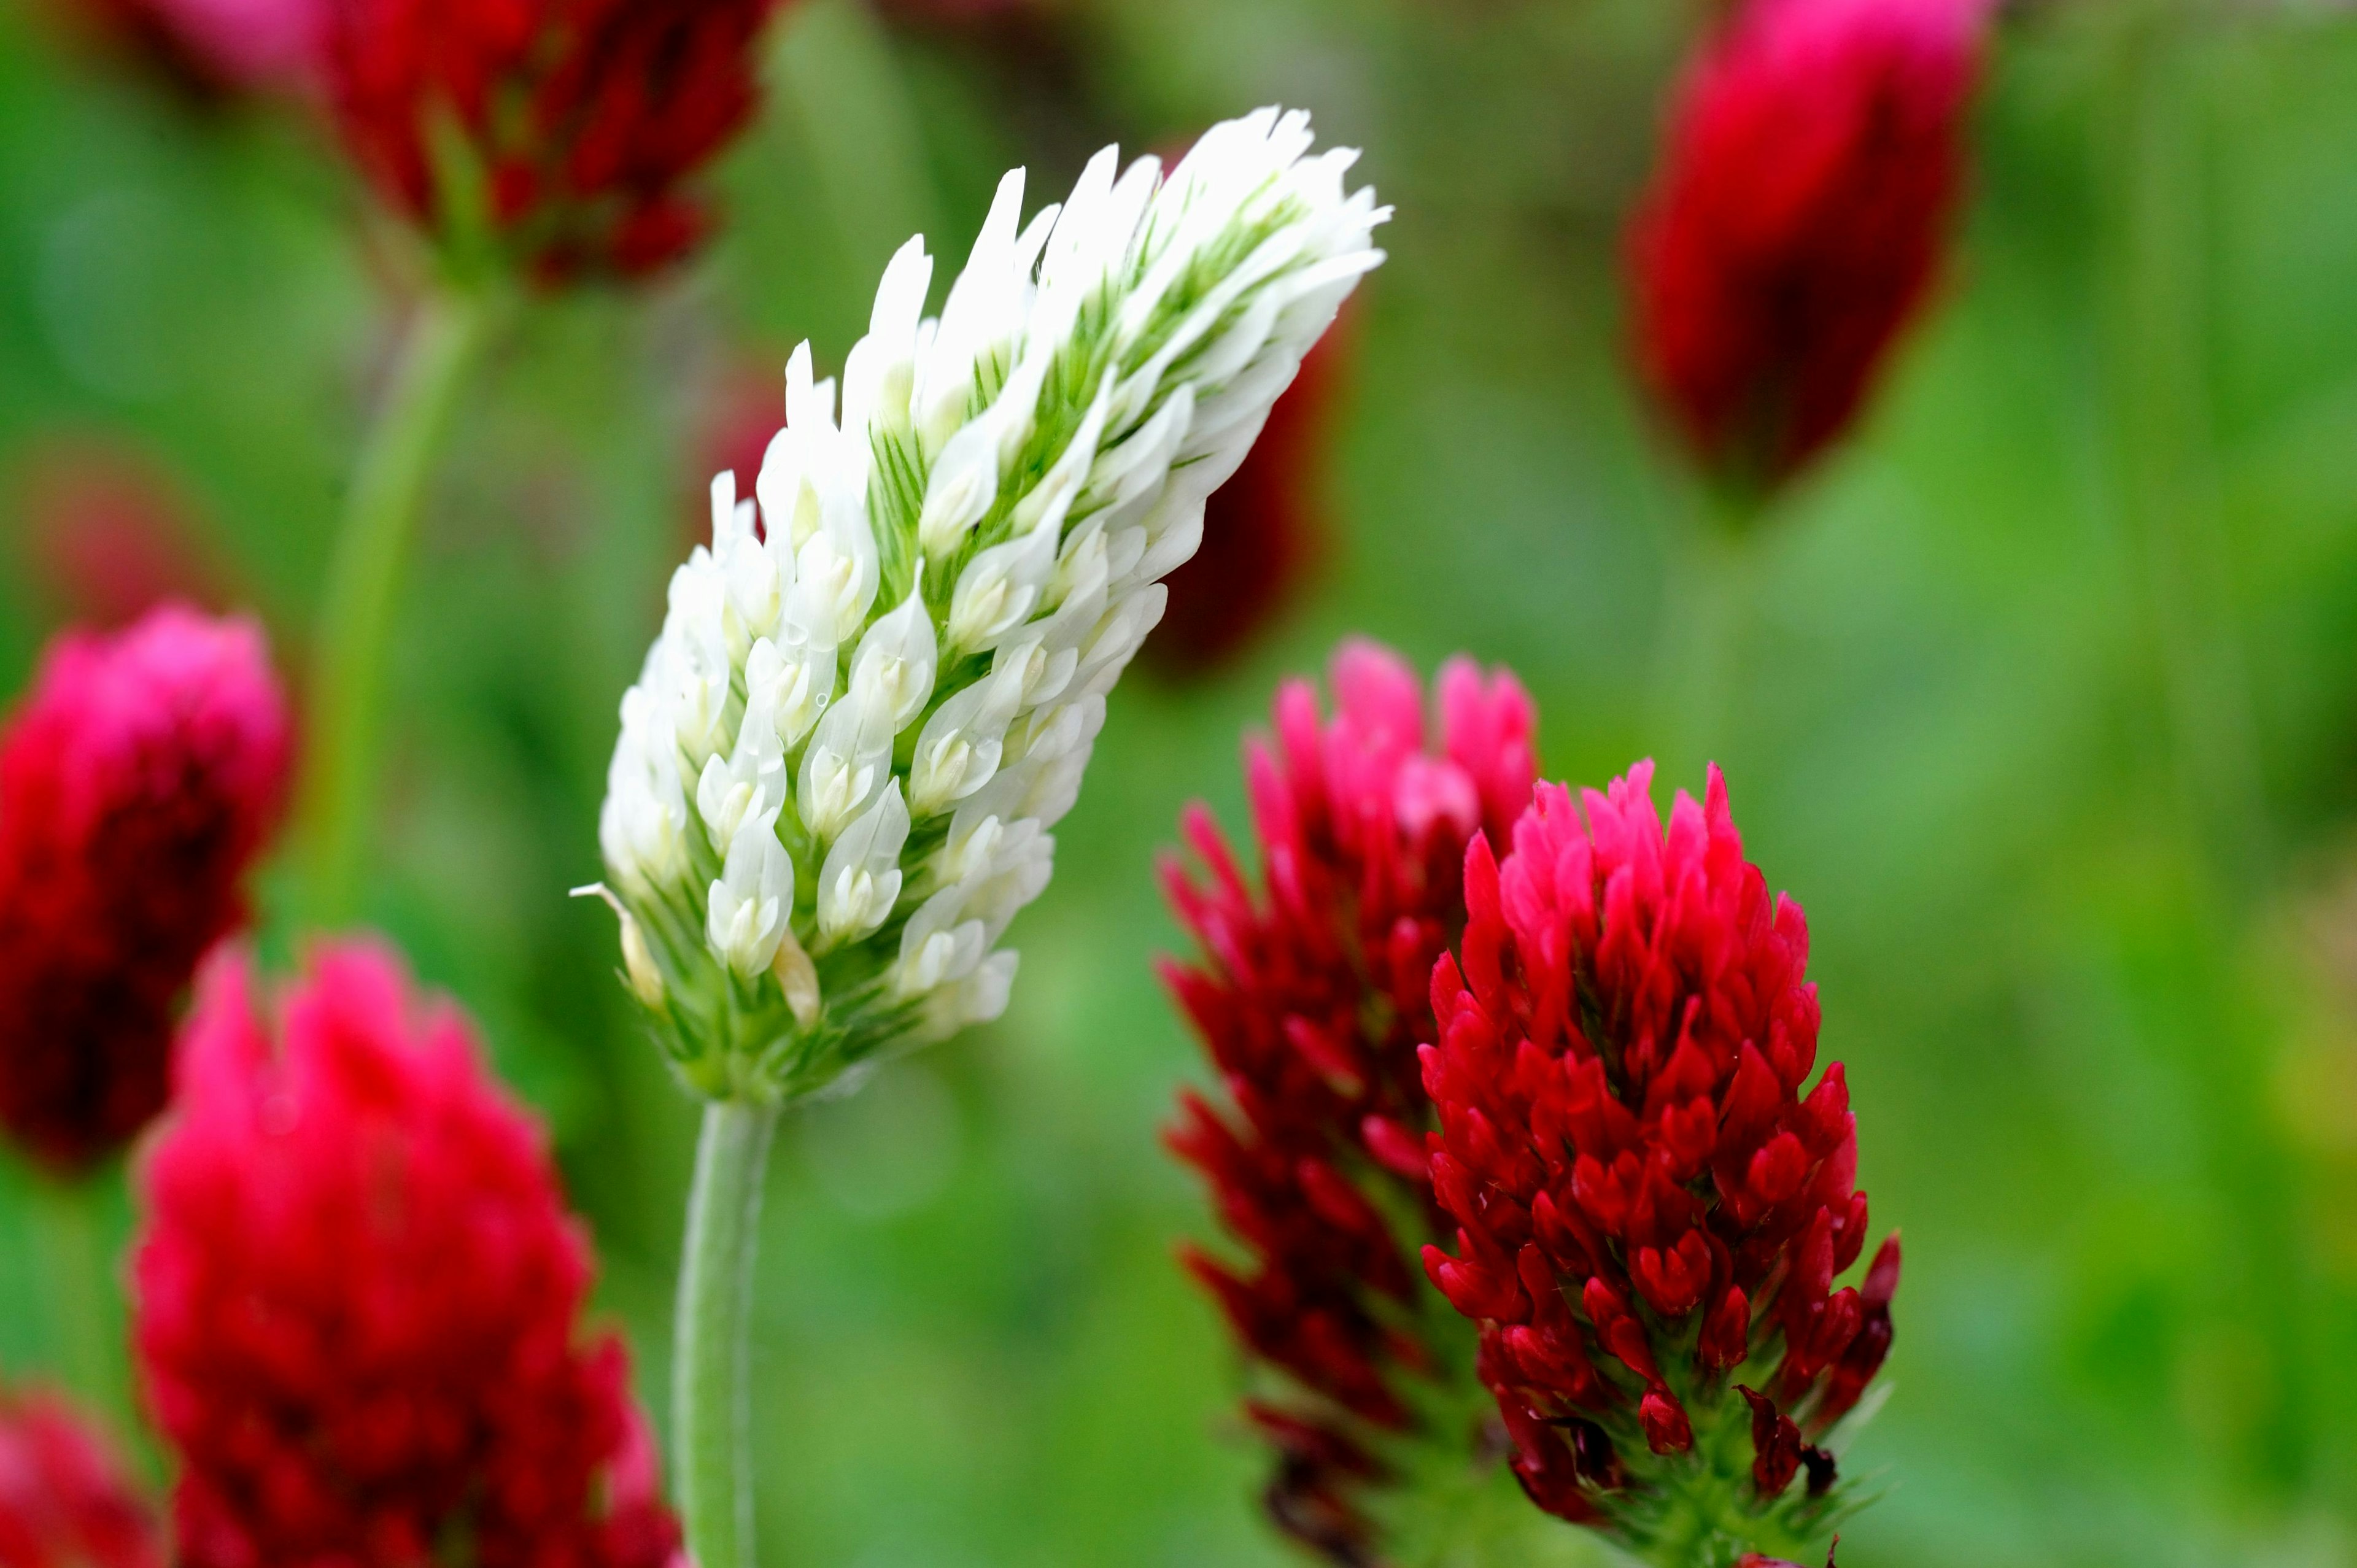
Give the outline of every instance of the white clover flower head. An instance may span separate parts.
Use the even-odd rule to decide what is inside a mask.
[[[684,1079],[703,1094],[777,1102],[849,1082],[877,1056],[999,1015],[1017,965],[1000,940],[1051,876],[1054,825],[1072,806],[1118,679],[1164,611],[1163,577],[1197,548],[1206,498],[1243,460],[1274,402],[1358,279],[1383,260],[1369,240],[1389,211],[1342,183],[1355,153],[1313,150],[1307,115],[1267,109],[1213,128],[1174,166],[1101,152],[1066,199],[1023,220],[1024,175],[1008,173],[936,317],[925,314],[936,267],[920,238],[894,254],[837,392],[802,344],[785,367],[785,418],[756,476],[720,475],[712,485],[712,539],[673,574],[662,629],[625,701],[598,836],[623,933],[624,973]]]

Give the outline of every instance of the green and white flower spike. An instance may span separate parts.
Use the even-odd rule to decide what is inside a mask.
[[[713,482],[713,539],[674,574],[664,627],[624,702],[600,830],[609,897],[622,916],[623,974],[687,1083],[709,1099],[773,1106],[825,1090],[856,1065],[997,1016],[1009,997],[1017,954],[998,945],[1011,919],[1050,879],[1056,822],[1072,805],[1112,689],[1165,607],[1160,579],[1195,552],[1207,496],[1242,463],[1273,403],[1361,276],[1383,260],[1369,237],[1389,210],[1343,185],[1354,151],[1314,151],[1307,114],[1269,109],[1213,127],[1168,174],[1150,156],[1122,168],[1112,147],[1092,160],[1067,200],[1019,223],[1023,173],[1009,173],[938,318],[923,315],[933,263],[914,239],[887,266],[866,334],[846,358],[840,403],[802,345],[786,368],[786,416],[747,499],[728,473]]]

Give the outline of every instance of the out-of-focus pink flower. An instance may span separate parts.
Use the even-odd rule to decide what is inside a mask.
[[[1307,581],[1324,548],[1329,528],[1327,461],[1335,410],[1354,360],[1355,334],[1349,320],[1341,320],[1305,356],[1295,381],[1275,403],[1259,439],[1237,471],[1207,500],[1201,542],[1195,554],[1166,578],[1170,595],[1164,617],[1145,647],[1148,660],[1167,673],[1180,677],[1206,674],[1239,654],[1288,607]]]
[[[142,455],[112,443],[77,437],[51,443],[29,456],[11,501],[35,591],[71,624],[104,630],[119,628],[162,604],[176,601],[215,611],[227,604],[226,574],[195,527],[190,501],[171,478]]]
[[[447,1004],[420,1004],[398,960],[376,945],[322,946],[272,1021],[258,1007],[244,956],[227,952],[209,966],[178,1063],[177,1101],[139,1175],[146,1211],[135,1251],[135,1342],[147,1402],[180,1462],[173,1514],[187,1568],[407,1568],[448,1558],[492,1568],[664,1568],[674,1562],[679,1531],[658,1498],[652,1450],[630,1391],[626,1351],[614,1335],[583,1336],[578,1324],[593,1263],[582,1229],[566,1212],[541,1130],[489,1077],[468,1022]]]
[[[293,758],[290,716],[257,627],[167,606],[115,636],[68,633],[50,648],[29,694],[0,734],[0,1123],[43,1162],[65,1173],[79,1170],[120,1148],[164,1105],[175,1011],[205,950],[244,919],[243,877],[278,818]]]
[[[716,376],[701,403],[692,434],[692,468],[682,489],[681,514],[684,543],[710,545],[712,523],[710,488],[713,478],[725,470],[736,474],[739,494],[749,494],[783,418],[783,379],[774,369],[755,368],[748,363]],[[754,524],[758,536],[766,538],[766,525],[757,516]]]
[[[503,249],[544,280],[590,274],[643,274],[683,254],[705,231],[705,211],[684,185],[748,119],[758,93],[757,40],[777,0],[326,0],[326,74],[345,138],[360,163],[392,204],[436,232],[485,223]],[[468,181],[454,181],[445,161],[455,154],[471,162],[487,210],[467,211]]]
[[[198,99],[215,100],[255,91],[295,91],[306,86],[316,66],[323,0],[47,0],[48,6],[66,27],[110,51],[137,60]]]
[[[0,1568],[163,1568],[167,1557],[155,1513],[129,1478],[113,1446],[60,1398],[42,1390],[0,1392]]]
[[[1429,1140],[1432,1188],[1457,1228],[1457,1253],[1425,1248],[1426,1274],[1481,1333],[1483,1372],[1518,1447],[1513,1466],[1535,1502],[1566,1519],[1641,1534],[1658,1515],[1674,1540],[1681,1501],[1721,1486],[1713,1520],[1749,1511],[1776,1526],[1754,1540],[1805,1539],[1826,1514],[1835,1461],[1805,1440],[1846,1414],[1887,1354],[1900,1254],[1892,1236],[1857,1288],[1833,1284],[1859,1257],[1868,1220],[1844,1069],[1835,1062],[1809,1088],[1820,1017],[1803,912],[1748,862],[1716,768],[1704,803],[1680,793],[1665,830],[1652,799],[1649,763],[1598,794],[1542,783],[1501,866],[1483,838],[1467,852],[1465,936],[1431,977],[1439,1042],[1423,1050],[1424,1079],[1441,1125]],[[1754,1447],[1748,1467],[1716,1445],[1697,1454],[1690,1406],[1723,1430],[1748,1408]]]
[[[1700,463],[1730,487],[1757,493],[1787,480],[1846,431],[1937,275],[1966,169],[1966,114],[1977,74],[1987,0],[1751,0],[1705,45],[1679,87],[1656,177],[1631,220],[1626,241],[1635,354],[1641,376]]]
[[[145,0],[161,17],[231,81],[242,86],[292,88],[305,83],[317,68],[324,0]]]
[[[1409,1260],[1414,1245],[1441,1233],[1425,1183],[1422,1137],[1431,1124],[1414,1052],[1431,1033],[1428,972],[1465,918],[1459,881],[1466,842],[1484,827],[1501,832],[1527,800],[1534,773],[1532,706],[1512,676],[1455,660],[1441,672],[1430,724],[1416,675],[1386,650],[1347,643],[1333,660],[1334,717],[1322,720],[1309,682],[1288,682],[1276,700],[1275,741],[1250,745],[1246,767],[1265,875],[1255,890],[1204,808],[1190,809],[1183,831],[1210,875],[1200,880],[1174,859],[1163,867],[1170,899],[1203,952],[1197,965],[1165,962],[1163,978],[1207,1047],[1232,1111],[1188,1091],[1168,1144],[1209,1181],[1222,1223],[1248,1254],[1243,1268],[1190,1247],[1184,1262],[1215,1297],[1249,1355],[1291,1380],[1293,1398],[1249,1402],[1245,1414],[1280,1456],[1265,1497],[1273,1519],[1292,1536],[1339,1563],[1366,1563],[1372,1530],[1358,1496],[1383,1477],[1380,1438],[1415,1424],[1403,1377],[1437,1370],[1447,1359],[1422,1336],[1450,1329],[1443,1308],[1424,1291]]]

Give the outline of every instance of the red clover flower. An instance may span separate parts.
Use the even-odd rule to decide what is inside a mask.
[[[1737,489],[1769,490],[1803,467],[1846,430],[1936,278],[1966,169],[1965,117],[1977,72],[1985,0],[1749,0],[1706,45],[1679,88],[1656,178],[1630,225],[1626,244],[1638,368],[1699,463]]]
[[[676,1568],[677,1528],[658,1498],[653,1450],[630,1391],[626,1350],[618,1337],[578,1328],[593,1262],[582,1227],[566,1213],[543,1133],[489,1075],[468,1023],[448,1004],[419,1004],[396,958],[378,947],[323,945],[271,1022],[258,1009],[244,957],[226,954],[209,969],[178,1062],[175,1114],[153,1144],[139,1178],[145,1208],[135,1262],[136,1348],[150,1411],[179,1460],[173,1511],[186,1568],[406,1568],[447,1558],[491,1568]]]
[[[393,206],[447,240],[485,225],[497,243],[546,279],[592,273],[644,274],[691,250],[706,227],[701,204],[683,188],[749,119],[759,93],[757,45],[775,0],[327,0],[325,73],[346,142]]]
[[[1426,1273],[1459,1311],[1481,1326],[1481,1369],[1517,1445],[1513,1466],[1534,1502],[1566,1520],[1606,1527],[1656,1561],[1719,1568],[1749,1549],[1796,1559],[1844,1510],[1824,1435],[1855,1404],[1887,1354],[1900,1256],[1894,1235],[1856,1287],[1832,1288],[1860,1254],[1868,1224],[1844,1067],[1833,1063],[1807,1091],[1820,1021],[1803,912],[1747,861],[1716,768],[1703,804],[1679,794],[1665,833],[1651,797],[1650,763],[1599,793],[1542,784],[1501,865],[1483,839],[1466,856],[1468,922],[1459,950],[1432,975],[1438,1044],[1424,1050],[1424,1077],[1442,1128],[1430,1141],[1433,1190],[1458,1228],[1456,1254],[1426,1248]]]
[[[1384,1474],[1384,1438],[1416,1425],[1413,1374],[1438,1372],[1450,1355],[1446,1319],[1415,1281],[1409,1249],[1440,1230],[1425,1187],[1423,1138],[1432,1118],[1417,1079],[1415,1047],[1431,1034],[1427,975],[1463,922],[1463,846],[1479,831],[1501,832],[1527,800],[1534,774],[1532,706],[1512,677],[1458,660],[1441,672],[1430,725],[1416,675],[1388,650],[1360,641],[1343,646],[1332,664],[1336,713],[1325,720],[1308,682],[1288,682],[1275,703],[1275,739],[1249,746],[1246,769],[1265,877],[1251,885],[1205,808],[1190,809],[1183,831],[1210,875],[1200,881],[1174,859],[1163,870],[1170,898],[1204,955],[1196,965],[1165,962],[1164,978],[1219,1069],[1230,1111],[1189,1090],[1168,1143],[1208,1180],[1223,1224],[1247,1254],[1241,1266],[1189,1247],[1184,1262],[1214,1295],[1253,1360],[1285,1375],[1282,1389],[1247,1402],[1246,1416],[1281,1455],[1265,1499],[1276,1524],[1338,1563],[1364,1563],[1376,1529],[1359,1496]]]
[[[38,1160],[63,1175],[82,1170],[124,1145],[165,1104],[174,1015],[205,951],[246,918],[242,879],[274,826],[292,761],[292,725],[258,628],[167,606],[112,637],[70,632],[49,649],[27,696],[0,733],[0,1123]]]
[[[117,1453],[82,1416],[54,1392],[0,1391],[0,1563],[10,1568],[163,1568],[166,1559],[162,1536],[149,1506],[128,1477]]]

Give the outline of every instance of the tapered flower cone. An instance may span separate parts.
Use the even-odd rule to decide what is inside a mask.
[[[1568,1520],[1602,1527],[1650,1561],[1683,1568],[1725,1568],[1749,1552],[1798,1559],[1850,1506],[1839,1484],[1833,1435],[1888,1354],[1900,1255],[1894,1235],[1856,1286],[1834,1288],[1860,1255],[1868,1225],[1845,1071],[1835,1062],[1811,1086],[1820,1026],[1803,915],[1747,861],[1716,769],[1704,803],[1680,794],[1664,832],[1642,764],[1602,794],[1542,784],[1501,865],[1483,839],[1468,851],[1466,935],[1431,979],[1438,1034],[1422,1059],[1441,1129],[1429,1139],[1432,1189],[1457,1228],[1456,1252],[1426,1248],[1426,1273],[1481,1333],[1482,1371],[1516,1444],[1515,1468],[1534,1502]]]
[[[1023,176],[1009,174],[938,317],[923,314],[933,263],[913,240],[891,262],[841,386],[815,380],[807,344],[787,367],[784,428],[771,441],[749,498],[724,473],[713,489],[713,538],[673,577],[666,622],[623,706],[600,830],[610,897],[622,916],[623,972],[687,1084],[711,1099],[775,1104],[814,1093],[882,1054],[996,1016],[1006,1004],[1017,960],[1000,938],[1050,877],[1054,824],[1072,805],[1112,689],[1165,607],[1164,575],[1196,550],[1207,497],[1243,463],[1270,409],[1359,277],[1382,259],[1367,240],[1385,211],[1342,185],[1351,152],[1312,153],[1307,116],[1270,110],[1213,128],[1175,168],[1100,154],[1067,200],[1020,223]]]
[[[1429,967],[1463,929],[1462,851],[1477,832],[1504,832],[1527,800],[1534,774],[1532,705],[1512,676],[1456,660],[1442,671],[1428,714],[1416,675],[1385,650],[1351,642],[1333,660],[1329,719],[1308,682],[1289,682],[1277,698],[1274,736],[1249,746],[1246,766],[1262,875],[1254,880],[1200,807],[1184,823],[1202,873],[1172,860],[1164,869],[1171,901],[1201,950],[1196,962],[1165,964],[1164,980],[1204,1045],[1222,1087],[1215,1097],[1187,1091],[1168,1144],[1203,1176],[1242,1260],[1190,1246],[1183,1261],[1218,1303],[1258,1375],[1244,1416],[1277,1455],[1264,1501],[1278,1528],[1337,1564],[1377,1562],[1386,1542],[1375,1495],[1399,1476],[1400,1444],[1414,1436],[1453,1447],[1465,1465],[1466,1430],[1434,1430],[1423,1413],[1452,1367],[1470,1383],[1471,1337],[1414,1271],[1416,1245],[1445,1234],[1426,1187],[1422,1138],[1434,1122],[1417,1072],[1415,1047],[1431,1035]]]

